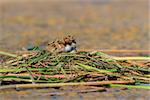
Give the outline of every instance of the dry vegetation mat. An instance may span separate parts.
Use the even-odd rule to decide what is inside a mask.
[[[60,53],[50,52],[43,50],[38,50],[34,51],[34,50],[18,54],[14,54],[3,52],[1,50],[0,54],[4,56],[5,59],[1,60],[0,67],[0,79],[1,85],[0,89],[9,88],[21,88],[44,87],[58,87],[63,86],[86,85],[108,85],[112,87],[120,87],[135,88],[139,88],[150,89],[149,83],[150,81],[150,74],[149,76],[150,70],[149,68],[150,64],[150,57],[136,57],[129,58],[123,57],[118,57],[110,56],[104,53],[100,52],[85,52],[85,51],[73,53]]]

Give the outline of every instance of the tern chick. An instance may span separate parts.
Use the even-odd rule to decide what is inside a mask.
[[[70,53],[76,52],[76,42],[74,38],[72,36],[68,35],[68,36],[64,38],[65,47],[64,50],[66,52],[72,52]]]
[[[63,38],[62,42],[61,40],[58,40],[48,44],[47,49],[48,51],[53,52],[60,52],[58,53],[63,52],[69,52],[73,53],[77,51],[76,48],[76,42],[74,38],[72,36],[68,35],[67,37]]]

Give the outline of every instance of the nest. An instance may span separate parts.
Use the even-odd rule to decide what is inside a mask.
[[[143,84],[149,83],[150,79],[149,73],[150,71],[149,67],[150,65],[148,62],[144,63],[127,60],[115,59],[115,57],[110,56],[101,52],[86,52],[66,53],[62,52],[60,53],[56,53],[43,50],[39,50],[35,51],[30,51],[23,54],[17,55],[13,55],[13,59],[11,56],[2,62],[1,63],[0,74],[1,72],[0,80],[2,85],[12,84],[16,84],[37,83],[62,83],[83,82],[93,82],[114,81],[112,82],[118,81],[122,81],[122,83],[129,84]]]

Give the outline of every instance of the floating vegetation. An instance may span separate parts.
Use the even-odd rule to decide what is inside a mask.
[[[148,88],[149,90],[149,86],[141,86],[142,83],[143,84],[148,84],[150,81],[150,70],[149,68],[150,64],[148,61],[150,58],[148,57],[138,57],[137,60],[147,60],[146,62],[134,61],[132,60],[136,60],[136,57],[130,58],[126,58],[116,57],[110,56],[101,52],[86,52],[82,51],[74,53],[66,53],[62,52],[60,53],[50,52],[43,50],[38,50],[34,51],[30,51],[23,53],[17,55],[4,52],[0,52],[0,54],[7,56],[9,56],[10,57],[4,60],[0,63],[0,79],[2,87],[1,88],[6,85],[19,84],[24,84],[31,83],[34,85],[39,86],[38,84],[42,83],[45,84],[45,83],[49,84],[48,87],[49,87],[51,83],[53,87],[54,85],[55,87],[65,85],[99,85],[109,85],[113,87],[132,87],[132,85],[140,85],[140,86],[136,86],[134,87],[143,88]],[[120,84],[129,84],[130,86],[123,85]],[[121,85],[111,85],[113,84],[119,84]]]

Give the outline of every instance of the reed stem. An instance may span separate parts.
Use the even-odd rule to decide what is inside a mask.
[[[98,82],[85,82],[71,83],[46,83],[42,84],[44,83],[38,84],[24,84],[10,85],[2,86],[1,85],[0,90],[7,89],[14,89],[25,88],[23,89],[32,88],[39,88],[50,87],[54,87],[69,86],[81,86],[79,85],[86,86],[84,85],[89,86],[95,86],[100,85],[115,84],[125,84],[134,83],[134,81],[102,81]]]

